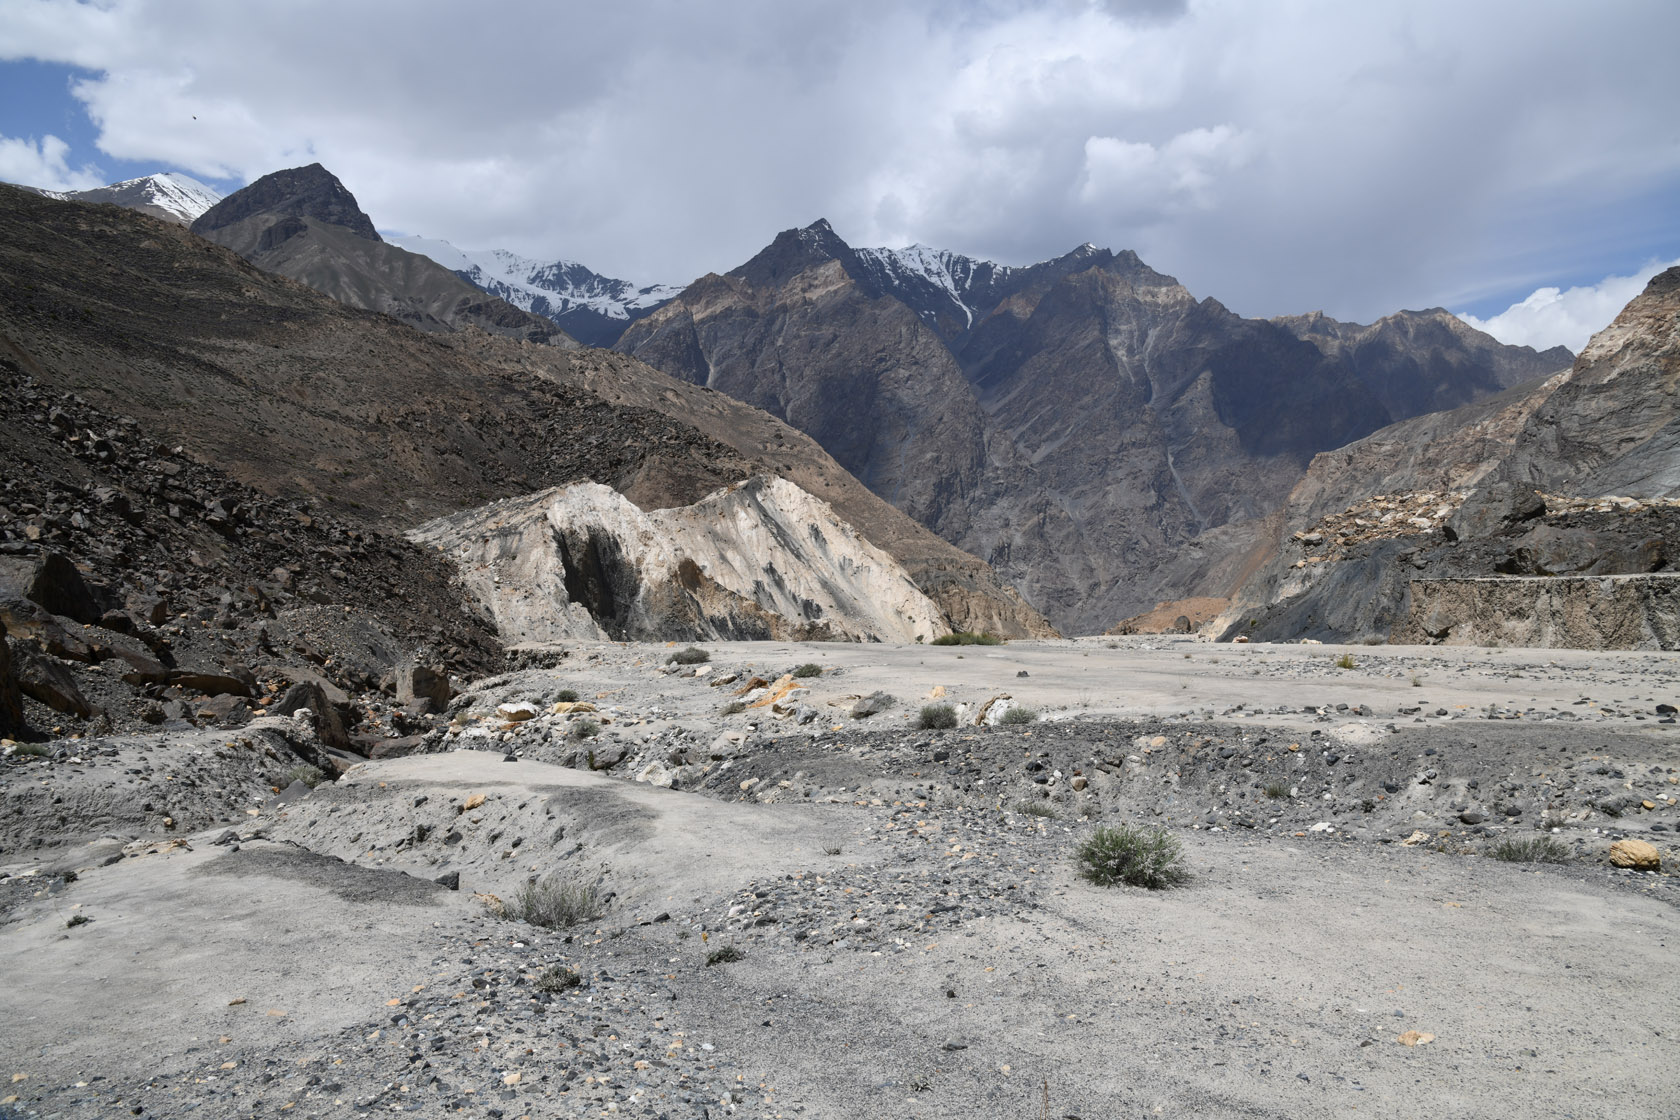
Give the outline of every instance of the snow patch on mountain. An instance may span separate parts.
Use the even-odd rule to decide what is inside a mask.
[[[681,293],[681,286],[658,284],[639,286],[630,281],[605,277],[574,261],[543,262],[501,249],[463,251],[447,241],[411,236],[386,236],[387,241],[409,251],[426,256],[478,287],[526,311],[553,318],[574,310],[587,310],[611,319],[628,320],[637,312],[655,307]]]
[[[185,174],[172,172],[152,175],[111,185],[107,190],[116,191],[132,190],[142,195],[146,201],[176,217],[185,224],[189,224],[222,200],[222,195],[209,186]]]
[[[857,256],[874,265],[884,277],[899,286],[927,287],[942,293],[962,311],[968,323],[972,324],[974,309],[966,297],[972,286],[983,277],[985,283],[994,284],[1013,271],[1010,267],[919,244],[900,249],[868,248],[856,250]]]

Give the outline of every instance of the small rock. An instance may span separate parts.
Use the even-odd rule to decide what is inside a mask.
[[[1623,839],[1612,844],[1609,853],[1609,861],[1617,867],[1639,870],[1658,871],[1661,865],[1660,854],[1656,847],[1647,842],[1634,839]]]

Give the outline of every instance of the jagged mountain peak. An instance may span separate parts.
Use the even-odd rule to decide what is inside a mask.
[[[224,228],[258,215],[305,218],[344,228],[359,237],[377,242],[382,240],[368,215],[363,212],[354,196],[337,177],[317,162],[303,167],[281,170],[264,176],[224,199],[203,213],[192,225],[193,231],[202,234]]]
[[[222,196],[212,188],[190,176],[179,172],[162,172],[113,183],[98,188],[67,192],[28,188],[36,193],[59,200],[116,205],[188,226],[204,213],[221,201]]]

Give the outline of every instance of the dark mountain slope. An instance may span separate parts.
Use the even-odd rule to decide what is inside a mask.
[[[445,332],[471,325],[495,335],[565,346],[576,344],[550,321],[490,296],[429,258],[385,243],[344,184],[318,164],[272,173],[227,197],[191,224],[192,232],[232,249],[265,270],[293,278],[350,306],[384,313],[423,330]]]
[[[780,474],[832,504],[866,538],[891,553],[959,626],[987,626],[1005,633],[1045,632],[1044,623],[998,583],[985,566],[941,541],[871,494],[804,435],[727,397],[674,381],[632,359],[602,351],[567,351],[468,332],[424,335],[387,316],[343,306],[181,229],[130,212],[58,202],[15,190],[0,190],[0,353],[50,387],[80,393],[98,406],[139,419],[157,437],[182,444],[267,494],[316,497],[343,516],[384,529],[403,529],[443,513],[581,478],[604,482],[647,507],[691,502],[716,487],[759,472]]]
[[[756,404],[810,434],[879,495],[992,565],[1065,630],[1094,631],[1161,599],[1230,592],[1222,580],[1316,453],[1353,441],[1398,419],[1488,395],[1567,355],[1516,352],[1428,312],[1361,329],[1320,318],[1303,325],[1242,319],[1211,299],[1199,300],[1131,254],[1086,247],[1031,268],[1009,269],[931,250],[853,250],[824,222],[780,234],[763,252],[725,276],[704,278],[625,332],[617,347],[676,376]]]

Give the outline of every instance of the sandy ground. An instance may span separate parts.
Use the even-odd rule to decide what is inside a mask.
[[[1183,784],[1163,820],[1182,838],[1194,878],[1173,891],[1094,887],[1077,876],[1072,852],[1092,827],[1067,789],[1046,798],[1059,816],[1024,814],[924,761],[939,743],[985,774],[1088,741],[1150,725],[1242,745],[1258,734],[1370,743],[1328,774],[1357,788],[1387,766],[1436,765],[1483,784],[1607,758],[1637,796],[1674,787],[1680,737],[1654,710],[1678,691],[1673,655],[1552,651],[1210,646],[1151,638],[961,648],[715,645],[709,675],[659,673],[664,647],[574,646],[558,668],[491,682],[459,714],[563,685],[596,697],[609,741],[663,752],[679,733],[738,740],[693,791],[537,761],[560,748],[529,730],[466,738],[464,749],[368,764],[290,806],[271,806],[187,836],[111,837],[48,854],[8,849],[0,943],[0,1041],[13,1079],[0,1116],[336,1116],[398,1111],[430,1116],[798,1116],[1673,1117],[1678,912],[1670,875],[1613,870],[1602,858],[1612,836],[1637,832],[1673,855],[1667,798],[1633,817],[1591,816],[1569,834],[1581,857],[1560,867],[1496,862],[1463,829],[1438,844],[1398,844],[1413,816],[1441,824],[1432,785],[1413,786],[1357,829],[1359,792],[1336,793],[1335,830],[1182,826],[1220,786]],[[825,666],[806,699],[824,714],[809,730],[753,712],[725,716],[708,676],[783,670],[809,660]],[[1065,725],[932,738],[905,730],[905,714],[936,687],[960,704],[1007,692]],[[511,899],[532,875],[596,883],[608,901],[600,918],[552,932],[494,916],[476,893]],[[766,792],[784,761],[923,793],[778,801]],[[1152,764],[1139,753],[1123,783],[1089,801],[1099,823],[1142,812]],[[903,700],[872,724],[843,715],[847,699],[882,688]],[[532,979],[550,965],[576,971],[578,987],[539,996]],[[443,869],[461,874],[459,892],[429,881]],[[723,944],[744,959],[706,965]]]

